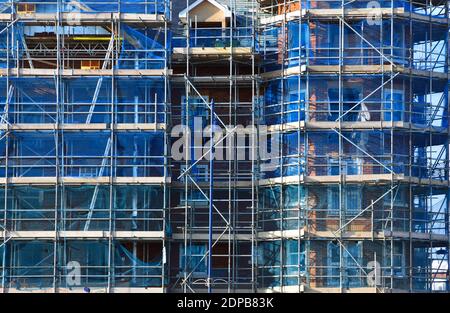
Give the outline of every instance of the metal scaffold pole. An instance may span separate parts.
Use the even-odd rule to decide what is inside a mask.
[[[213,219],[214,183],[214,135],[215,117],[214,100],[212,100],[210,106],[211,113],[210,116],[210,125],[211,129],[210,136],[211,134],[210,143],[210,149],[209,172],[209,201],[208,224],[208,266],[207,270],[208,274],[207,281],[208,293],[212,293],[212,267],[213,245]]]

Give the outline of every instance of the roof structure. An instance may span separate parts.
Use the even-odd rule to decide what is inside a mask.
[[[187,16],[188,11],[189,12],[200,5],[206,2],[208,2],[219,9],[224,12],[225,17],[231,17],[232,14],[230,10],[227,5],[222,4],[215,0],[197,0],[192,4],[188,7],[179,13],[179,17],[181,20],[185,20]]]

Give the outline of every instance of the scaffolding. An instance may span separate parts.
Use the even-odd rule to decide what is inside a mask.
[[[0,46],[1,160],[1,260],[1,291],[6,292],[77,292],[89,290],[93,292],[119,292],[143,289],[159,292],[164,290],[166,275],[165,245],[169,174],[168,156],[169,46],[170,1],[164,0],[86,0],[20,0],[3,0],[0,4]]]
[[[449,59],[450,3],[446,0],[183,0],[0,0],[0,287],[2,292],[421,292],[449,291],[450,234],[449,177]]]
[[[257,83],[257,33],[256,25],[257,3],[253,1],[188,1],[179,13],[180,27],[174,30],[172,64],[174,72],[172,77],[172,124],[185,126],[186,147],[184,160],[173,163],[172,174],[171,213],[172,237],[171,248],[175,264],[170,265],[171,290],[187,292],[228,292],[256,290],[255,245],[256,228],[255,221],[256,162],[251,160],[237,160],[238,150],[245,148],[239,145],[235,125],[245,127],[253,125]],[[213,142],[210,135],[212,127],[207,130],[208,125],[218,127],[219,138]],[[220,143],[225,143],[221,150],[217,147]]]
[[[448,120],[448,65],[449,1],[261,1],[261,32],[263,93],[264,97],[262,120],[278,139],[281,154],[276,166],[263,174],[258,183],[258,289],[282,291],[365,292],[427,291],[448,290],[449,233]],[[260,159],[263,164],[271,160]]]

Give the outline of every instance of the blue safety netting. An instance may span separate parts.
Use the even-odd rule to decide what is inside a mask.
[[[8,59],[7,61],[8,56],[7,37],[12,35],[9,35],[9,32],[4,32],[0,34],[0,68],[7,68],[8,66]],[[5,24],[0,24],[0,28],[2,28],[2,30],[5,26]]]
[[[189,97],[189,103],[186,105],[186,97],[182,96],[181,112],[181,122],[183,126],[187,126],[190,131],[191,140],[190,141],[190,157],[188,161],[188,166],[190,167],[189,176],[195,180],[204,180],[205,174],[209,171],[207,166],[205,171],[205,165],[194,164],[203,154],[203,144],[202,139],[198,144],[195,139],[199,135],[201,139],[203,134],[201,134],[207,125],[210,125],[210,111],[206,103],[211,100],[207,97],[202,98],[198,97]],[[206,200],[203,194],[198,190],[194,190],[189,193],[188,198],[189,201],[199,202],[203,202]],[[185,111],[187,107],[189,111]]]
[[[359,267],[362,262],[362,242],[352,242],[346,243],[345,249],[341,249],[340,245],[331,241],[327,246],[328,251],[327,270],[327,287],[339,287],[341,283],[341,266],[344,266],[344,279],[343,284],[346,288],[353,287],[361,287],[365,286],[365,281],[361,279],[362,274]],[[340,256],[341,250],[343,254],[342,265]]]
[[[55,187],[49,186],[11,186],[6,199],[4,194],[0,195],[0,199],[3,201],[7,200],[7,207],[6,212],[8,224],[5,226],[9,229],[12,229],[16,231],[50,231],[54,230],[55,226],[54,222],[56,214],[56,191]]]
[[[136,231],[159,231],[163,230],[164,189],[160,186],[141,186],[119,185],[114,187],[114,207],[115,229],[120,230],[127,231],[131,230]]]
[[[117,77],[113,80],[107,77],[62,78],[59,84],[64,95],[59,99],[60,105],[57,106],[55,80],[51,78],[42,78],[38,79],[27,77],[13,77],[9,79],[10,86],[6,86],[6,80],[0,80],[0,112],[4,111],[6,100],[9,92],[7,120],[11,123],[56,123],[59,117],[59,123],[66,123],[111,123],[112,112],[114,111],[115,123],[165,123],[165,116],[164,79],[157,77],[136,78],[128,77]],[[116,91],[113,95],[111,91],[114,87]],[[59,107],[59,115],[57,113]]]
[[[62,191],[62,195],[65,200],[65,204],[61,210],[61,216],[63,216],[64,224],[64,228],[67,230],[88,230],[92,231],[97,230],[107,230],[109,226],[110,202],[110,186],[106,185],[101,185],[97,186],[65,186]],[[88,228],[86,225],[88,220]]]
[[[294,77],[289,77],[283,80],[274,80],[267,83],[264,94],[264,116],[263,123],[267,125],[274,125],[292,122],[296,122],[305,120],[305,111],[306,97],[305,82],[300,80],[298,77],[292,76]]]
[[[271,178],[285,176],[297,176],[305,173],[305,158],[303,154],[304,152],[304,142],[305,138],[297,132],[287,132],[289,133],[275,134],[268,137],[266,143],[267,147],[268,155],[262,155],[262,161],[261,174],[262,178]]]
[[[12,32],[4,31],[0,34],[0,68],[7,68],[8,66],[8,44],[7,46],[8,40],[8,36],[10,41],[12,36]],[[8,24],[2,23],[0,25],[0,29],[4,29],[7,25]]]
[[[294,132],[285,133],[280,136],[273,135],[260,145],[266,145],[267,150],[273,152],[267,155],[261,154],[261,178],[270,178],[288,176],[296,176],[304,174],[311,176],[330,176],[343,174],[350,175],[375,174],[388,174],[392,171],[397,174],[423,178],[431,177],[440,180],[446,180],[448,175],[444,169],[444,160],[437,155],[440,150],[445,151],[445,136],[437,136],[431,140],[428,133],[421,133],[413,134],[411,138],[408,132],[397,132],[393,137],[386,131],[343,131],[342,135],[343,153],[339,153],[339,135],[333,132],[309,132],[307,136]],[[430,152],[428,147],[435,144],[434,153]],[[430,171],[429,164],[434,164],[435,168]],[[365,154],[356,148],[364,149]]]
[[[339,24],[335,23],[316,22],[309,26],[309,30],[311,38],[309,45],[310,50],[308,55],[311,65],[338,65],[342,61],[344,65],[366,65],[383,64],[387,62],[386,58],[396,63],[408,66],[408,57],[405,44],[405,38],[408,34],[406,31],[406,23],[396,22],[393,35],[391,36],[391,20],[384,20],[377,24],[371,24],[366,20],[361,21],[350,21],[349,25],[345,25],[344,30],[343,57],[339,56],[340,44],[339,40],[340,36]],[[391,44],[391,37],[394,41]]]
[[[299,229],[306,221],[299,219],[300,215],[299,210],[306,208],[306,192],[304,186],[292,185],[287,185],[282,187],[281,186],[261,187],[259,194],[259,223],[262,231],[275,231],[281,229],[289,230],[290,229]]]
[[[61,12],[70,12],[77,10],[84,12],[115,12],[152,14],[156,13],[161,14],[170,14],[170,0],[79,0],[75,1],[69,0],[61,0]],[[380,8],[402,8],[407,12],[411,12],[424,15],[430,15],[434,17],[445,18],[445,2],[428,4],[423,1],[393,0],[383,0],[374,2],[370,0],[359,0],[357,1],[349,1],[345,3],[345,8],[369,8],[373,9]],[[301,7],[307,9],[338,9],[342,8],[342,1],[338,0],[301,0]],[[36,3],[38,12],[56,11],[58,0],[20,0],[20,3]],[[10,13],[10,7],[6,5],[9,0],[2,0],[0,3],[0,12]],[[246,21],[241,17],[242,22]]]
[[[264,58],[263,63],[266,71],[276,70],[280,68],[283,61],[283,55],[278,52],[282,50],[284,45],[286,49],[286,53],[284,56],[284,66],[287,67],[297,66],[306,62],[307,49],[309,45],[309,28],[307,24],[301,24],[297,21],[288,21],[284,30],[282,27],[274,26],[266,27],[259,38],[260,42],[259,44],[264,52]]]
[[[35,12],[40,13],[53,13],[58,11],[63,12],[101,13],[106,12],[136,13],[143,14],[170,14],[170,0],[74,0],[22,0],[13,2],[17,3],[34,5]],[[2,0],[0,3],[0,12],[7,13],[11,13],[11,8],[9,5],[10,0]],[[15,10],[24,10],[24,9],[16,7]]]
[[[423,1],[399,0],[381,0],[377,1],[367,0],[359,0],[357,1],[349,1],[345,2],[345,8],[351,9],[354,8],[368,8],[374,10],[378,8],[395,8],[397,9],[402,8],[407,12],[411,12],[424,15],[429,15],[436,17],[445,18],[445,9],[446,1],[435,1],[431,2]],[[343,1],[338,0],[302,0],[302,7],[309,9],[338,9],[342,8]]]
[[[417,127],[426,127],[431,126],[442,129],[448,125],[448,109],[446,105],[448,97],[448,87],[445,80],[433,80],[431,86],[428,79],[415,77],[411,79],[398,77],[392,86],[379,87],[383,84],[382,76],[373,76],[344,77],[341,89],[337,88],[338,83],[337,77],[321,76],[316,76],[303,79],[297,76],[289,76],[284,79],[277,79],[267,82],[264,91],[264,98],[258,113],[262,124],[271,125],[276,125],[301,121],[335,121],[339,120],[346,122],[380,121],[410,122]],[[409,89],[409,80],[412,84]]]
[[[233,46],[234,48],[245,47],[249,48],[256,47],[256,43],[253,39],[253,29],[249,27],[237,27],[232,29],[228,27],[226,28],[194,28],[189,30],[189,47],[192,48],[196,47],[207,48],[224,48]],[[187,47],[186,30],[179,30],[182,35],[174,36],[173,43],[173,47]]]
[[[135,29],[123,24],[122,29],[124,39],[122,42],[122,50],[120,55],[118,68],[125,69],[165,69],[166,57],[164,44],[165,36],[163,31],[156,29],[145,30]]]
[[[119,231],[161,231],[163,227],[163,207],[162,186],[117,185],[113,186],[112,195],[114,201],[111,209],[110,205],[111,189],[109,185],[85,185],[81,186],[65,186],[57,192],[55,187],[49,186],[10,186],[6,200],[4,194],[0,194],[1,203],[7,203],[6,215],[7,219],[6,228],[16,231],[30,231],[35,230],[44,231],[53,231],[55,226],[54,222],[56,214],[62,217],[61,227],[65,230],[77,231],[84,230],[101,230],[105,231],[109,229],[109,214],[113,212],[115,229]],[[57,201],[60,197],[64,205],[57,205]]]
[[[6,247],[6,251],[5,273],[6,285],[11,288],[20,289],[31,289],[47,288],[51,287],[53,282],[54,253],[53,243],[44,241],[33,241],[29,242],[17,241],[9,243]],[[11,258],[13,254],[15,258]]]
[[[4,23],[0,23],[0,68],[16,67],[16,55],[15,55],[17,51],[23,51],[23,43],[22,39],[24,35],[23,27],[17,27],[11,28],[10,24]]]
[[[192,243],[188,245],[186,251],[184,246],[180,244],[180,260],[179,264],[181,269],[186,269],[187,272],[193,272],[194,277],[200,274],[206,274],[207,264],[207,257],[205,257],[207,250],[207,245],[200,243]]]
[[[124,245],[116,242],[116,247],[114,259],[115,265],[115,280],[117,285],[121,285],[125,284],[134,287],[155,287],[162,286],[163,283],[162,278],[162,256],[161,252],[154,254],[153,258],[150,258],[144,262],[127,249]]]
[[[164,132],[160,131],[155,132],[143,132],[137,133],[129,132],[116,134],[117,141],[116,146],[116,151],[118,159],[116,163],[116,170],[115,175],[121,177],[147,177],[164,176],[165,171],[164,164],[165,154],[164,150],[165,144],[165,137]]]
[[[57,286],[68,288],[95,287],[106,287],[110,273],[110,268],[108,262],[108,243],[101,241],[65,241],[57,246]],[[7,286],[21,290],[28,290],[48,288],[53,287],[54,271],[54,246],[53,242],[37,241],[21,241],[8,244],[6,250],[5,277]],[[153,245],[149,246],[151,254],[141,255],[142,247],[135,256],[129,249],[130,245],[115,241],[113,245],[111,264],[111,270],[115,272],[112,284],[118,287],[162,287],[162,249],[160,245]],[[79,267],[75,272],[73,267],[74,263]]]
[[[121,46],[118,63],[113,66],[118,69],[164,69],[166,66],[166,58],[165,35],[163,31],[156,29],[150,29],[144,30],[138,29],[134,29],[126,25],[122,25],[121,29],[122,35]],[[15,27],[13,31],[3,31],[0,35],[0,68],[7,68],[8,54],[9,52],[9,63],[10,67],[15,67],[16,61],[16,50],[20,51],[21,56],[25,53],[23,48],[24,26],[19,24],[19,27]],[[9,51],[7,48],[7,38],[9,35]],[[14,33],[14,38],[19,38],[20,40],[11,41]],[[5,28],[7,24],[3,24],[0,28]],[[170,42],[170,34],[167,41]],[[110,68],[110,62],[106,68]]]
[[[300,242],[296,240],[284,240],[283,242],[279,240],[265,242],[263,241],[258,243],[258,266],[259,270],[258,277],[259,282],[262,287],[274,287],[282,285],[288,286],[300,284],[299,277],[305,274],[306,270],[306,247],[305,242]]]
[[[417,247],[413,248],[413,254],[414,254],[412,266],[413,284],[413,290],[420,290],[424,291],[429,289],[428,283],[429,281],[429,273],[430,261],[428,255],[428,247]]]
[[[297,66],[301,64],[320,65],[380,65],[392,62],[396,64],[422,70],[431,70],[439,72],[447,72],[445,65],[445,49],[448,33],[446,25],[433,25],[431,28],[428,22],[416,22],[411,24],[407,21],[395,20],[395,27],[391,27],[391,20],[381,20],[375,24],[367,20],[347,22],[343,28],[343,43],[340,42],[341,35],[339,23],[316,20],[308,23],[304,22],[300,25],[298,21],[291,21],[287,23],[285,28],[276,25],[265,28],[261,37],[261,44],[264,48],[264,69],[268,71]],[[285,55],[279,52],[286,50]],[[340,53],[342,47],[342,56]]]
[[[8,142],[9,155],[8,176],[13,177],[54,177],[58,171],[59,175],[70,177],[106,177],[110,175],[110,156],[114,155],[115,159],[113,170],[113,175],[121,177],[163,177],[165,172],[164,161],[164,132],[160,131],[150,132],[118,132],[115,136],[114,145],[109,143],[110,135],[108,131],[81,134],[77,132],[66,132],[60,135],[59,143],[55,144],[55,133],[46,131],[29,133],[17,132],[12,133]],[[0,157],[5,158],[5,141],[1,141],[0,146]],[[1,165],[0,174],[5,175],[5,166]]]

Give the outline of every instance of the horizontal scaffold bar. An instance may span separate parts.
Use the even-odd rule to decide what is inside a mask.
[[[420,178],[407,176],[403,174],[364,174],[360,175],[344,175],[345,183],[355,183],[378,184],[389,184],[393,182],[400,182],[427,186],[431,185],[448,187],[450,183],[449,181],[438,180],[429,178]],[[258,185],[261,186],[279,184],[336,184],[343,183],[342,177],[338,175],[315,176],[294,175],[296,176],[288,176],[265,179],[258,180]]]
[[[103,239],[113,237],[116,239],[128,239],[130,240],[135,239],[162,240],[165,236],[163,231],[116,231],[112,232],[106,231],[35,231],[8,231],[7,236],[11,238],[11,240],[29,240],[38,239],[42,240],[47,239],[51,240],[56,238],[79,239]],[[0,231],[0,236],[4,237],[3,231]]]
[[[150,24],[156,26],[164,23],[166,20],[165,15],[129,13],[87,13],[76,12],[72,13],[61,13],[59,16],[59,21],[65,25],[102,25],[106,24],[109,25],[114,21],[120,21],[129,24],[136,24],[142,26]],[[58,16],[54,13],[32,13],[22,14],[0,13],[0,22],[3,23],[18,19],[17,21],[31,25],[38,25],[43,24],[56,23]]]
[[[298,286],[276,286],[268,288],[258,288],[257,291],[259,293],[271,293],[275,292],[292,293],[297,293],[301,292],[310,293],[375,293],[380,292],[380,287],[357,287],[343,288],[334,287],[336,288],[330,287],[313,287],[313,288],[305,286],[301,286],[297,285]],[[389,292],[396,292],[391,289],[389,289]],[[400,290],[396,291],[400,293]]]
[[[341,234],[343,239],[348,240],[374,239],[383,240],[392,238],[403,239],[410,239],[418,241],[423,241],[448,242],[449,238],[447,235],[428,233],[393,231],[377,231],[373,232],[369,231],[346,231]],[[274,231],[256,232],[255,238],[262,240],[275,240],[283,238],[290,238],[295,239],[307,237],[312,240],[329,240],[335,238],[333,231],[323,231],[309,230],[303,229],[298,229]],[[247,234],[234,234],[231,236],[235,239],[244,241],[253,239],[251,233]],[[200,233],[196,232],[191,239],[200,241],[208,239],[208,233]],[[185,234],[176,232],[172,234],[172,240],[183,240]],[[226,233],[218,240],[225,241],[229,239],[228,235]],[[215,239],[219,238],[221,231],[217,230],[213,235]]]
[[[87,131],[116,130],[143,130],[147,131],[156,130],[165,130],[168,126],[164,123],[116,123],[112,124],[104,123],[82,123],[65,124],[45,123],[41,124],[31,123],[24,123],[16,124],[12,123],[10,124],[0,124],[0,130],[8,129],[14,131],[24,131],[47,130],[52,130],[81,131]]]
[[[10,184],[19,185],[26,185],[30,184],[37,185],[49,185],[62,184],[69,185],[92,184],[150,184],[159,185],[172,182],[170,177],[163,178],[165,177],[113,177],[105,176],[103,177],[31,177],[18,177],[0,178],[0,185]]]
[[[401,74],[429,78],[449,80],[449,76],[448,73],[437,72],[424,70],[411,69],[398,65],[385,64],[383,65],[345,65],[341,66],[337,65],[303,65],[292,67],[282,70],[278,70],[261,74],[262,79],[270,79],[279,78],[283,76],[298,75],[306,73],[311,74],[340,74],[338,73],[347,74],[382,74],[399,73]]]
[[[91,77],[100,76],[163,76],[172,74],[172,70],[166,69],[117,69],[113,70],[105,69],[99,69],[95,70],[91,69],[59,69],[61,70],[53,69],[23,68],[19,69],[15,68],[6,69],[2,68],[4,69],[0,69],[0,76],[12,75],[15,76],[48,76],[53,77],[57,75],[69,77],[83,77],[87,76]]]
[[[89,288],[91,293],[165,293],[165,287],[150,287],[146,286],[146,287],[91,287]],[[68,288],[62,287],[57,287],[55,288],[45,288],[33,289],[23,288],[19,289],[15,288],[0,288],[0,293],[86,293],[85,287],[72,287]]]
[[[250,57],[253,52],[252,48],[239,47],[235,48],[225,47],[200,47],[196,48],[174,48],[173,51],[173,56],[172,54],[173,59],[185,59],[188,54],[190,58],[207,59],[218,57],[228,56],[233,55],[233,57]]]
[[[251,179],[249,176],[248,180],[234,180],[230,182],[228,180],[224,181],[214,181],[213,186],[216,188],[222,188],[227,189],[231,187],[232,188],[251,188],[252,184]],[[171,185],[176,188],[183,188],[185,185],[185,183],[176,181],[173,181]],[[201,187],[207,187],[211,184],[208,182],[196,182],[197,185]]]
[[[374,8],[348,8],[346,9],[307,9],[299,10],[283,14],[262,18],[260,20],[260,25],[265,25],[287,21],[297,20],[301,17],[303,19],[338,19],[343,17],[347,19],[366,19],[374,14]],[[430,16],[409,12],[402,8],[379,8],[379,16],[382,18],[405,18],[423,22],[430,22],[439,25],[446,26],[449,20],[445,18],[438,18]]]
[[[227,76],[216,75],[212,76],[193,76],[188,78],[192,83],[201,84],[213,85],[218,84],[229,84],[231,80],[236,84],[241,85],[247,84],[248,85],[252,83],[257,80],[257,76],[247,75],[235,75]],[[176,74],[171,77],[171,81],[175,83],[184,83],[185,79],[184,75]]]
[[[436,126],[423,127],[417,126],[412,123],[400,121],[359,121],[349,122],[327,121],[301,121],[297,122],[291,122],[280,124],[267,126],[267,132],[274,132],[298,130],[302,130],[306,129],[311,130],[329,130],[338,128],[352,130],[358,129],[362,130],[387,129],[395,128],[394,129],[409,131],[416,131],[421,133],[426,132],[439,133],[446,134],[448,130],[443,127],[434,127]]]

